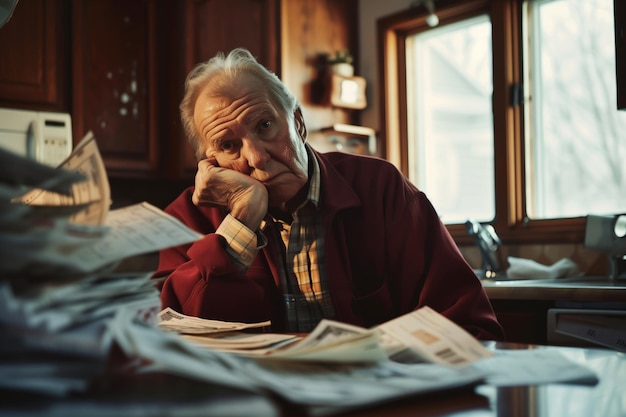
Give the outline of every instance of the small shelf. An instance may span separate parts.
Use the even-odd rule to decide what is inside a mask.
[[[338,151],[366,155],[377,155],[377,144],[376,131],[368,127],[340,123],[336,123],[331,126],[322,128],[310,135],[311,144],[317,149],[323,152],[334,151]]]

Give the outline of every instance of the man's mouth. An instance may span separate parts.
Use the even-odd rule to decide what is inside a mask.
[[[265,185],[269,185],[273,182],[279,177],[289,172],[284,171],[286,172],[280,172],[267,177],[263,179],[256,179],[259,181],[263,184]]]

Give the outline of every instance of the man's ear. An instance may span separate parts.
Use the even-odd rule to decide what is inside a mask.
[[[307,131],[303,116],[301,110],[302,109],[298,106],[295,111],[294,114],[294,121],[296,130],[298,134],[301,138],[303,142],[306,142],[307,138]]]

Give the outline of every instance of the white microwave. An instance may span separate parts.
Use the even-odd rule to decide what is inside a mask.
[[[50,166],[58,166],[69,156],[73,148],[71,118],[68,113],[60,113],[0,108],[0,147]]]

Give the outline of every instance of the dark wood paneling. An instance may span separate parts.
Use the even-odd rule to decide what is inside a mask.
[[[227,53],[234,48],[243,47],[247,49],[256,57],[259,62],[280,76],[280,62],[278,56],[279,34],[277,0],[193,0],[187,2],[185,29],[187,33],[185,45],[187,58],[186,72],[190,71],[196,64],[206,61],[220,52]],[[197,167],[196,159],[190,146],[186,146],[183,152],[183,171],[188,175],[194,174]]]
[[[278,72],[277,48],[278,40],[276,22],[276,0],[202,0],[193,2],[190,11],[194,30],[192,58],[193,64],[207,60],[219,52],[227,52],[238,47],[245,47],[265,66],[274,72]]]
[[[74,132],[82,137],[88,131],[93,131],[110,175],[151,173],[158,168],[158,146],[156,127],[156,111],[158,103],[158,89],[156,83],[156,2],[141,0],[109,0],[105,1],[73,1],[73,115]]]
[[[97,140],[110,178],[193,180],[196,162],[182,130],[178,107],[183,94],[184,79],[193,66],[210,58],[220,51],[226,52],[236,47],[244,47],[250,50],[260,62],[279,76],[300,101],[310,130],[340,122],[356,122],[355,111],[331,108],[311,99],[313,85],[317,75],[314,59],[320,55],[348,49],[357,57],[358,1],[272,0],[107,0],[97,1],[75,0],[20,0],[10,22],[0,30],[0,106],[68,112],[72,115],[74,140],[78,141],[91,129]]]
[[[59,0],[25,0],[18,3],[11,18],[0,30],[0,105],[4,107],[17,107],[33,109],[67,111],[65,97],[65,78],[67,67],[64,60],[65,44],[67,37],[66,19],[64,15],[67,2]]]
[[[505,332],[505,340],[509,342],[514,342],[536,344],[545,344],[547,340],[547,312],[549,308],[553,307],[554,302],[550,301],[520,300],[492,300],[491,301],[497,317]]]

